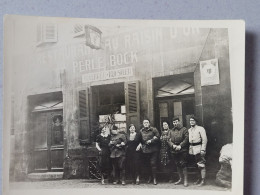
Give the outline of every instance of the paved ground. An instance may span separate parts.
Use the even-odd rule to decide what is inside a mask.
[[[140,185],[135,185],[130,183],[132,182],[127,182],[127,185],[123,186],[120,184],[116,185],[110,184],[101,185],[99,181],[97,180],[76,179],[72,179],[70,180],[64,180],[44,181],[22,182],[11,182],[10,184],[10,188],[13,189],[54,189],[75,188],[101,188],[99,187],[106,188],[124,188],[145,189],[152,189],[150,188],[159,189],[178,189],[211,190],[227,191],[228,189],[223,188],[215,185],[213,180],[211,181],[207,181],[206,185],[202,187],[198,187],[190,183],[188,187],[184,187],[183,185],[177,185],[177,186],[172,183],[164,182],[158,182],[158,185],[148,184],[144,182],[140,183]]]

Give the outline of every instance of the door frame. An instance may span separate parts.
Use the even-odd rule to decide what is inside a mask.
[[[33,153],[32,154],[32,172],[48,172],[63,171],[63,166],[61,167],[52,167],[52,163],[51,152],[57,150],[63,150],[62,158],[64,163],[65,144],[64,141],[67,139],[64,139],[65,135],[64,134],[64,116],[63,109],[61,108],[58,109],[51,109],[44,111],[37,111],[31,112],[32,116],[30,117],[32,121],[33,120],[34,120],[38,113],[46,113],[46,134],[47,132],[46,139],[46,148],[35,148],[34,141],[35,140],[33,138],[32,148]],[[63,118],[62,125],[63,137],[63,144],[61,145],[53,145],[52,147],[52,116],[54,115],[61,115]],[[35,166],[35,152],[40,151],[45,151],[46,149],[47,155],[46,153],[47,158],[46,162],[47,164],[47,168],[45,169],[36,169]],[[36,125],[32,122],[31,121],[32,133],[32,137],[34,138],[35,134],[35,129],[34,125]]]
[[[182,102],[186,100],[193,100],[194,102],[194,115],[195,113],[195,94],[188,94],[186,95],[176,96],[160,97],[156,97],[154,98],[155,108],[154,116],[155,118],[155,127],[161,130],[160,115],[159,103],[167,103],[168,109],[168,117],[169,127],[172,128],[172,120],[169,120],[174,117],[173,102],[176,101],[180,101]],[[183,110],[183,105],[182,107],[182,112]],[[184,121],[184,118],[183,119]]]

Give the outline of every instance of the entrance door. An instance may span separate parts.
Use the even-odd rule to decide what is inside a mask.
[[[154,90],[155,106],[155,123],[157,128],[162,130],[162,122],[165,120],[169,122],[171,129],[172,127],[172,121],[174,117],[179,117],[181,124],[185,127],[190,128],[189,119],[194,114],[195,110],[195,94],[194,81],[194,77],[193,73],[186,73],[177,75],[161,77],[153,79]]]
[[[34,152],[33,156],[34,162],[34,172],[47,171],[62,171],[63,169],[64,150],[63,135],[63,119],[62,110],[55,110],[53,111],[49,111],[35,112],[32,117],[33,123],[33,138]]]
[[[169,98],[165,99],[166,98],[160,98],[156,99],[156,121],[156,125],[158,129],[162,130],[162,122],[165,121],[169,122],[170,128],[174,127],[172,125],[172,121],[174,117],[179,117],[180,121],[182,125],[188,128],[190,127],[189,120],[189,119],[193,114],[194,116],[194,97],[190,96],[191,97],[177,97],[179,98],[173,97]]]

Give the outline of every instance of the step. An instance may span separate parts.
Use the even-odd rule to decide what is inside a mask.
[[[42,173],[32,173],[28,174],[28,179],[35,180],[58,180],[63,178],[63,172],[46,172]]]

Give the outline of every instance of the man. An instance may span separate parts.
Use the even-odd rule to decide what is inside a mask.
[[[159,148],[159,133],[157,129],[153,127],[150,126],[150,122],[148,119],[144,119],[146,120],[143,120],[143,127],[140,131],[140,140],[139,138],[140,143],[137,147],[136,149],[138,152],[141,148],[142,150],[142,154],[143,158],[145,161],[149,161],[149,163],[151,167],[151,171],[153,178],[153,184],[156,185],[157,185],[156,175],[157,167],[157,159]]]
[[[194,155],[198,167],[200,171],[200,176],[198,180],[193,184],[200,186],[201,186],[205,184],[206,170],[205,165],[206,161],[205,159],[207,142],[207,138],[205,129],[201,126],[198,126],[198,120],[196,117],[192,117],[190,118],[190,122],[191,128],[188,130],[189,134],[189,141],[190,145],[189,152],[190,155]]]
[[[121,179],[122,185],[124,185],[126,184],[125,179],[125,148],[127,140],[125,135],[123,133],[119,132],[118,128],[115,126],[114,125],[111,131],[111,139],[109,143],[110,150],[111,152],[110,156],[113,169],[114,176],[114,180],[113,184],[117,184],[119,183],[119,179]]]
[[[179,180],[173,184],[178,185],[184,182],[184,186],[187,187],[188,185],[187,165],[188,149],[189,140],[188,131],[186,128],[181,126],[180,121],[178,117],[173,118],[173,126],[174,128],[170,130],[168,134],[169,138],[168,144],[170,148],[171,154],[173,158],[176,165],[179,178]],[[184,175],[184,180],[183,178]]]

